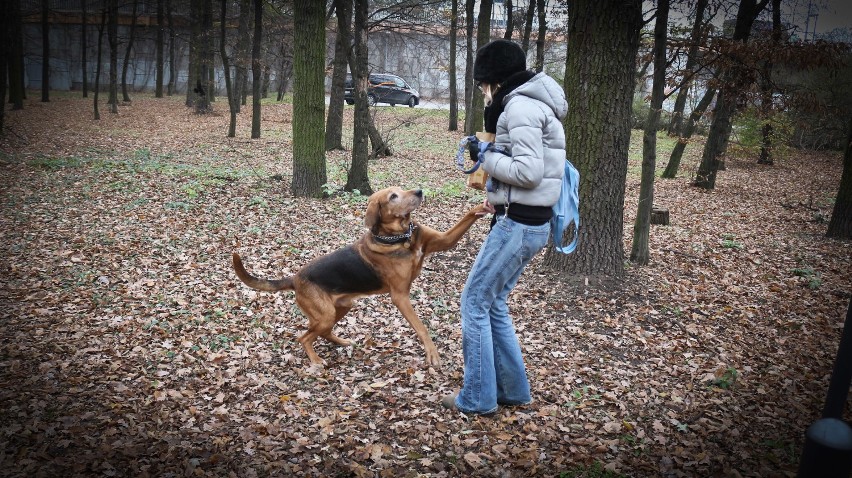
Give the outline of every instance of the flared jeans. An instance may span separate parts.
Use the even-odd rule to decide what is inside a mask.
[[[456,408],[465,413],[486,414],[495,412],[498,405],[516,405],[531,403],[530,388],[519,342],[507,305],[507,297],[517,283],[522,272],[530,261],[547,243],[550,231],[549,223],[537,226],[525,225],[514,221],[504,215],[499,217],[486,239],[469,273],[461,299],[461,307],[464,366],[463,386],[456,399]]]

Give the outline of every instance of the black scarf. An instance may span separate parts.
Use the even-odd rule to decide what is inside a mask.
[[[503,101],[508,94],[515,89],[528,81],[537,74],[534,72],[526,70],[515,73],[505,80],[501,83],[499,88],[493,96],[491,105],[485,107],[484,112],[484,126],[485,132],[496,134],[496,127],[499,116],[503,113],[504,109]]]

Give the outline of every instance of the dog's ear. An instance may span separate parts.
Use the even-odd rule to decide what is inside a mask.
[[[380,221],[381,212],[380,207],[380,201],[375,198],[370,198],[366,209],[365,216],[365,225],[371,232],[375,233]]]

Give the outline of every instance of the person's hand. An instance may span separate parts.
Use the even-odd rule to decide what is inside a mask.
[[[479,216],[483,216],[487,214],[492,214],[496,212],[495,208],[491,205],[487,198],[486,198],[481,206],[480,211],[476,213]]]
[[[475,164],[479,159],[479,141],[472,141],[468,143],[468,148],[471,161]]]

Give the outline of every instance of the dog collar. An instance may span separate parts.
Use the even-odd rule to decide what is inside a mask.
[[[392,245],[401,243],[405,242],[409,240],[413,232],[416,227],[414,223],[410,223],[407,233],[397,235],[389,236],[382,236],[373,234],[373,238],[378,242],[382,244],[388,245]]]

